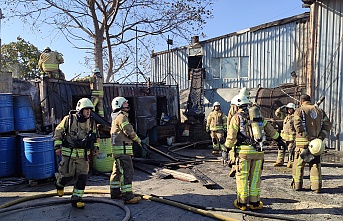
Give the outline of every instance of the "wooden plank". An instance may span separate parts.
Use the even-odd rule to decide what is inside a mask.
[[[189,169],[191,173],[195,176],[202,185],[207,187],[210,186],[216,185],[216,183],[200,171],[197,169],[195,168],[191,169],[193,170]]]
[[[177,179],[190,182],[196,182],[198,181],[196,177],[190,174],[185,173],[173,170],[163,168],[161,171],[162,172],[171,174],[175,179]]]

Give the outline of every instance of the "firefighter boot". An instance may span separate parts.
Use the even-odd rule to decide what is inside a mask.
[[[64,187],[59,185],[56,181],[55,183],[55,186],[57,191],[57,195],[60,197],[62,197],[64,194]]]
[[[243,210],[241,211],[246,211],[247,209],[247,205],[242,203],[239,203],[237,199],[235,199],[234,202],[234,206],[238,209]]]
[[[141,197],[140,197],[136,196],[138,197],[134,197],[129,200],[125,200],[124,203],[127,204],[137,204],[141,199]]]
[[[121,192],[119,188],[110,188],[110,191],[111,199],[121,199],[122,197],[122,196]]]
[[[284,163],[283,160],[279,160],[279,158],[273,165],[274,167],[278,167],[283,166]]]
[[[213,150],[212,153],[212,155],[216,155],[219,154],[219,151],[217,150]]]
[[[263,203],[260,201],[256,202],[249,202],[249,208],[252,210],[261,210],[263,207]]]
[[[288,161],[287,166],[287,168],[292,168],[292,162],[290,161]]]
[[[85,204],[82,200],[82,198],[74,195],[72,195],[71,199],[71,203],[73,207],[80,209],[81,209],[85,208]]]

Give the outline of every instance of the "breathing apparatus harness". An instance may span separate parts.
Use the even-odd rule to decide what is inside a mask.
[[[94,125],[95,121],[91,116],[90,119],[90,126],[91,130],[86,134],[84,138],[80,139],[73,139],[71,144],[66,138],[67,134],[70,133],[75,133],[77,134],[73,134],[77,136],[78,130],[78,122],[83,123],[87,121],[87,118],[86,118],[79,112],[75,110],[71,110],[69,113],[68,123],[68,127],[67,131],[65,131],[64,137],[62,141],[63,146],[71,149],[69,158],[70,157],[75,147],[82,149],[84,149],[84,156],[85,160],[89,160],[87,158],[87,151],[89,150],[93,150],[95,149],[94,144],[96,141],[96,134],[92,129]],[[72,132],[71,129],[72,124],[74,119],[73,114],[77,115],[76,116],[76,132]]]
[[[244,111],[239,114],[238,115],[240,119],[240,129],[237,135],[237,146],[242,145],[251,145],[255,147],[256,151],[263,151],[263,143],[265,140],[265,134],[263,128],[263,118],[261,117],[259,108],[256,106],[248,107],[250,106],[244,106],[240,108],[244,109],[242,110]]]

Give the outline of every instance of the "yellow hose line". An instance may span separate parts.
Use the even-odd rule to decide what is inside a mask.
[[[50,197],[57,196],[57,195],[56,191],[52,192],[51,192],[39,194],[31,196],[23,197],[9,202],[4,204],[0,205],[0,209],[9,207],[16,204],[32,200],[37,199]],[[85,193],[88,194],[108,194],[110,193],[109,190],[86,190]],[[67,195],[72,195],[72,191],[68,191],[63,194]]]
[[[146,200],[150,200],[167,204],[190,211],[196,213],[213,218],[220,220],[229,221],[238,221],[238,220],[228,217],[218,214],[201,209],[200,209],[190,206],[176,202],[151,196],[147,195],[142,195],[142,198]]]

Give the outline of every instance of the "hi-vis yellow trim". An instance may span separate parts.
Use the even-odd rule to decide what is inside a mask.
[[[72,152],[70,148],[62,147],[62,155],[70,157],[81,157],[79,158],[86,156],[84,155],[85,153],[84,149],[74,148]],[[87,151],[87,156],[89,153],[89,151]]]
[[[236,149],[236,153],[241,154],[262,154],[265,152],[261,151],[261,152],[256,151],[256,150],[253,146],[249,145],[240,145],[242,146],[238,146]]]
[[[279,137],[279,133],[277,131],[271,138],[275,140],[276,139]]]
[[[299,139],[299,137],[295,139],[296,146],[305,146],[309,144],[309,142],[307,138],[302,138],[300,137]]]
[[[132,140],[134,141],[139,140],[137,139],[139,138],[137,134]]]
[[[92,93],[92,95],[97,96],[103,96],[104,94],[104,92],[102,91],[93,90]]]
[[[73,191],[72,195],[75,196],[82,197],[84,194],[84,190],[73,189]]]
[[[55,146],[63,144],[62,143],[62,141],[60,140],[55,140]]]
[[[239,127],[236,125],[232,125],[232,128],[237,131],[239,130]]]
[[[132,155],[133,153],[132,146],[130,145],[126,146],[112,146],[111,149],[112,153],[115,154],[125,154]]]
[[[123,130],[124,127],[130,123],[127,121],[125,122],[124,122],[120,125],[120,129]]]

